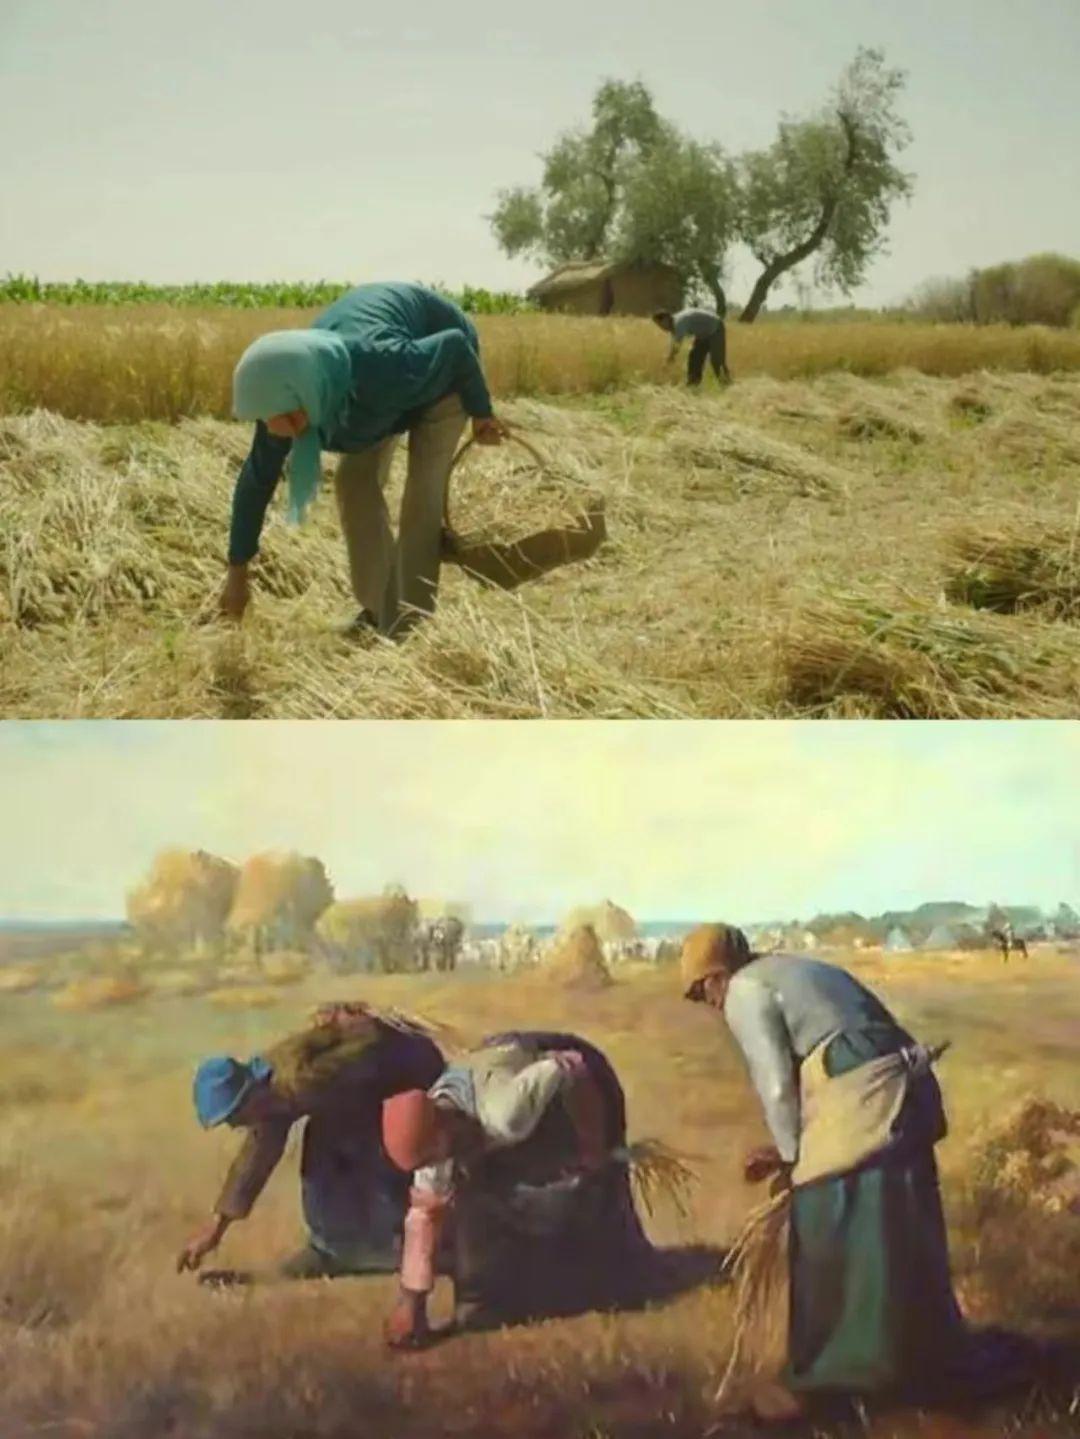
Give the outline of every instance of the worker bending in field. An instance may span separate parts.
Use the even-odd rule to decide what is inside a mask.
[[[245,1140],[228,1174],[210,1222],[190,1239],[179,1256],[178,1269],[198,1269],[204,1257],[217,1247],[231,1223],[248,1215],[283,1153],[292,1124],[305,1119],[301,1166],[302,1204],[309,1235],[307,1245],[279,1267],[283,1277],[326,1277],[359,1272],[392,1272],[398,1265],[408,1184],[383,1153],[381,1141],[381,1104],[392,1095],[432,1084],[444,1068],[443,1056],[430,1037],[400,1022],[383,1018],[361,1005],[337,1005],[319,1011],[312,1026],[245,1062],[222,1056],[203,1061],[194,1078],[194,1100],[199,1122],[206,1128],[224,1124],[245,1130]]]
[[[398,1348],[423,1343],[429,1336],[425,1301],[435,1282],[437,1249],[449,1216],[456,1328],[484,1327],[534,1315],[566,1312],[640,1297],[653,1272],[654,1253],[635,1212],[627,1168],[625,1105],[621,1086],[605,1056],[585,1041],[569,1033],[517,1032],[491,1037],[461,1065],[449,1067],[431,1089],[396,1096],[384,1105],[383,1132],[386,1153],[405,1171],[414,1171],[404,1238],[399,1297],[387,1325],[387,1342]]]
[[[504,431],[495,416],[479,358],[479,340],[474,326],[456,304],[412,283],[364,284],[344,294],[307,328],[265,334],[244,352],[233,375],[233,408],[236,419],[256,421],[254,440],[235,487],[222,611],[233,619],[242,617],[250,597],[249,565],[257,552],[267,506],[288,460],[290,517],[299,522],[319,487],[322,450],[341,453],[335,481],[339,514],[347,546],[353,592],[360,607],[353,628],[358,633],[404,634],[418,617],[434,612],[439,578],[444,499],[449,467],[468,417],[475,441],[498,445]],[[398,435],[409,436],[408,467],[396,543],[392,532],[384,492]]]
[[[698,387],[702,381],[706,360],[710,361],[715,375],[722,382],[730,383],[732,378],[726,364],[726,330],[723,318],[714,311],[689,307],[674,314],[665,310],[653,313],[652,320],[672,338],[667,358],[668,364],[674,359],[682,343],[690,337],[693,341],[688,357],[687,382],[690,387]]]
[[[690,933],[681,954],[684,996],[721,1011],[746,1060],[775,1144],[747,1155],[744,1174],[751,1183],[769,1178],[790,1189],[790,1314],[787,1364],[781,1382],[761,1385],[754,1402],[761,1419],[791,1419],[802,1411],[804,1396],[823,1391],[919,1396],[972,1381],[978,1356],[953,1295],[934,1147],[947,1131],[941,1096],[930,1066],[938,1053],[915,1043],[876,997],[844,970],[805,956],[753,954],[741,930],[710,924]]]

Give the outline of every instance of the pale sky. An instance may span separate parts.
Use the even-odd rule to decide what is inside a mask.
[[[1064,723],[366,722],[8,722],[0,726],[0,918],[109,918],[123,915],[124,897],[161,847],[203,848],[236,861],[262,849],[293,848],[323,859],[340,898],[378,892],[389,881],[404,882],[412,894],[470,902],[476,919],[559,920],[572,905],[612,898],[639,919],[725,919],[747,922],[852,908],[868,914],[939,898],[1041,904],[1080,903],[1080,725]]]
[[[415,1],[407,7],[359,5],[353,0],[184,0],[3,0],[0,4],[0,133],[5,135],[0,271],[38,273],[43,279],[245,280],[398,278],[521,289],[540,272],[500,255],[484,218],[499,188],[539,178],[538,155],[561,129],[586,119],[592,95],[602,78],[644,79],[663,113],[700,139],[717,139],[733,152],[770,141],[780,111],[799,113],[820,104],[859,44],[879,45],[910,77],[903,109],[915,134],[903,164],[917,175],[915,199],[894,214],[890,256],[878,260],[856,300],[873,305],[901,299],[923,279],[1046,250],[1076,251],[1080,224],[1080,5],[1071,0],[789,0],[735,4],[717,0],[551,0],[529,7],[500,0]],[[732,297],[744,298],[753,272],[743,263],[733,271]]]

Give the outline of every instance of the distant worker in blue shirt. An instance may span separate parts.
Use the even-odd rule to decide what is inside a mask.
[[[726,364],[726,332],[724,319],[715,312],[698,308],[688,308],[673,314],[668,311],[656,311],[652,317],[654,323],[671,336],[671,344],[667,358],[669,363],[674,359],[682,343],[688,338],[694,339],[688,356],[687,383],[693,387],[699,386],[703,377],[706,360],[710,361],[716,378],[723,383],[730,383],[732,378]]]
[[[479,357],[479,339],[473,324],[455,304],[420,285],[374,282],[347,291],[307,328],[264,334],[244,352],[233,375],[233,410],[237,419],[255,421],[254,443],[237,480],[233,501],[227,576],[219,604],[225,616],[241,619],[250,599],[249,565],[257,553],[267,507],[288,460],[289,518],[300,522],[320,485],[322,450],[340,454],[335,483],[337,504],[348,553],[353,593],[360,607],[353,629],[400,638],[419,619],[434,612],[439,578],[443,509],[449,467],[468,418],[475,441],[498,445],[505,432],[495,416]],[[408,468],[396,541],[392,531],[384,492],[398,435],[408,433]]]

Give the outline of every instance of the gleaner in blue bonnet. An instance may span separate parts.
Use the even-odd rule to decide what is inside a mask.
[[[481,366],[477,331],[465,314],[449,300],[416,284],[363,284],[344,294],[305,329],[269,333],[256,340],[241,357],[233,377],[233,410],[237,419],[256,421],[254,440],[235,485],[226,578],[220,602],[224,615],[240,619],[250,600],[249,566],[257,554],[266,510],[287,462],[289,517],[301,521],[320,487],[322,450],[340,454],[335,481],[337,505],[347,547],[353,592],[360,607],[353,629],[398,637],[435,608],[439,578],[444,495],[451,462],[468,419],[478,443],[499,444],[505,431],[496,417]],[[408,434],[408,471],[395,540],[384,494],[397,437]]]
[[[273,1267],[279,1277],[296,1279],[391,1271],[397,1267],[409,1183],[383,1154],[380,1141],[382,1103],[399,1092],[432,1085],[445,1068],[441,1053],[429,1035],[389,1022],[364,1006],[332,1003],[316,1013],[311,1024],[245,1061],[224,1055],[206,1059],[197,1068],[192,1089],[198,1122],[207,1129],[226,1123],[244,1136],[210,1214],[183,1247],[176,1262],[180,1270],[198,1270],[232,1225],[248,1216],[284,1154],[293,1125],[303,1126],[300,1185],[307,1240],[299,1250]]]

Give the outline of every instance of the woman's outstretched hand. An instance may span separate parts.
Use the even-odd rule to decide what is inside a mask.
[[[406,1349],[420,1347],[430,1340],[431,1332],[428,1325],[426,1309],[426,1295],[401,1288],[393,1308],[384,1323],[384,1340],[388,1347],[395,1349]]]
[[[198,1270],[204,1257],[217,1248],[230,1222],[222,1216],[216,1214],[213,1219],[189,1239],[178,1256],[176,1265],[178,1273]]]

